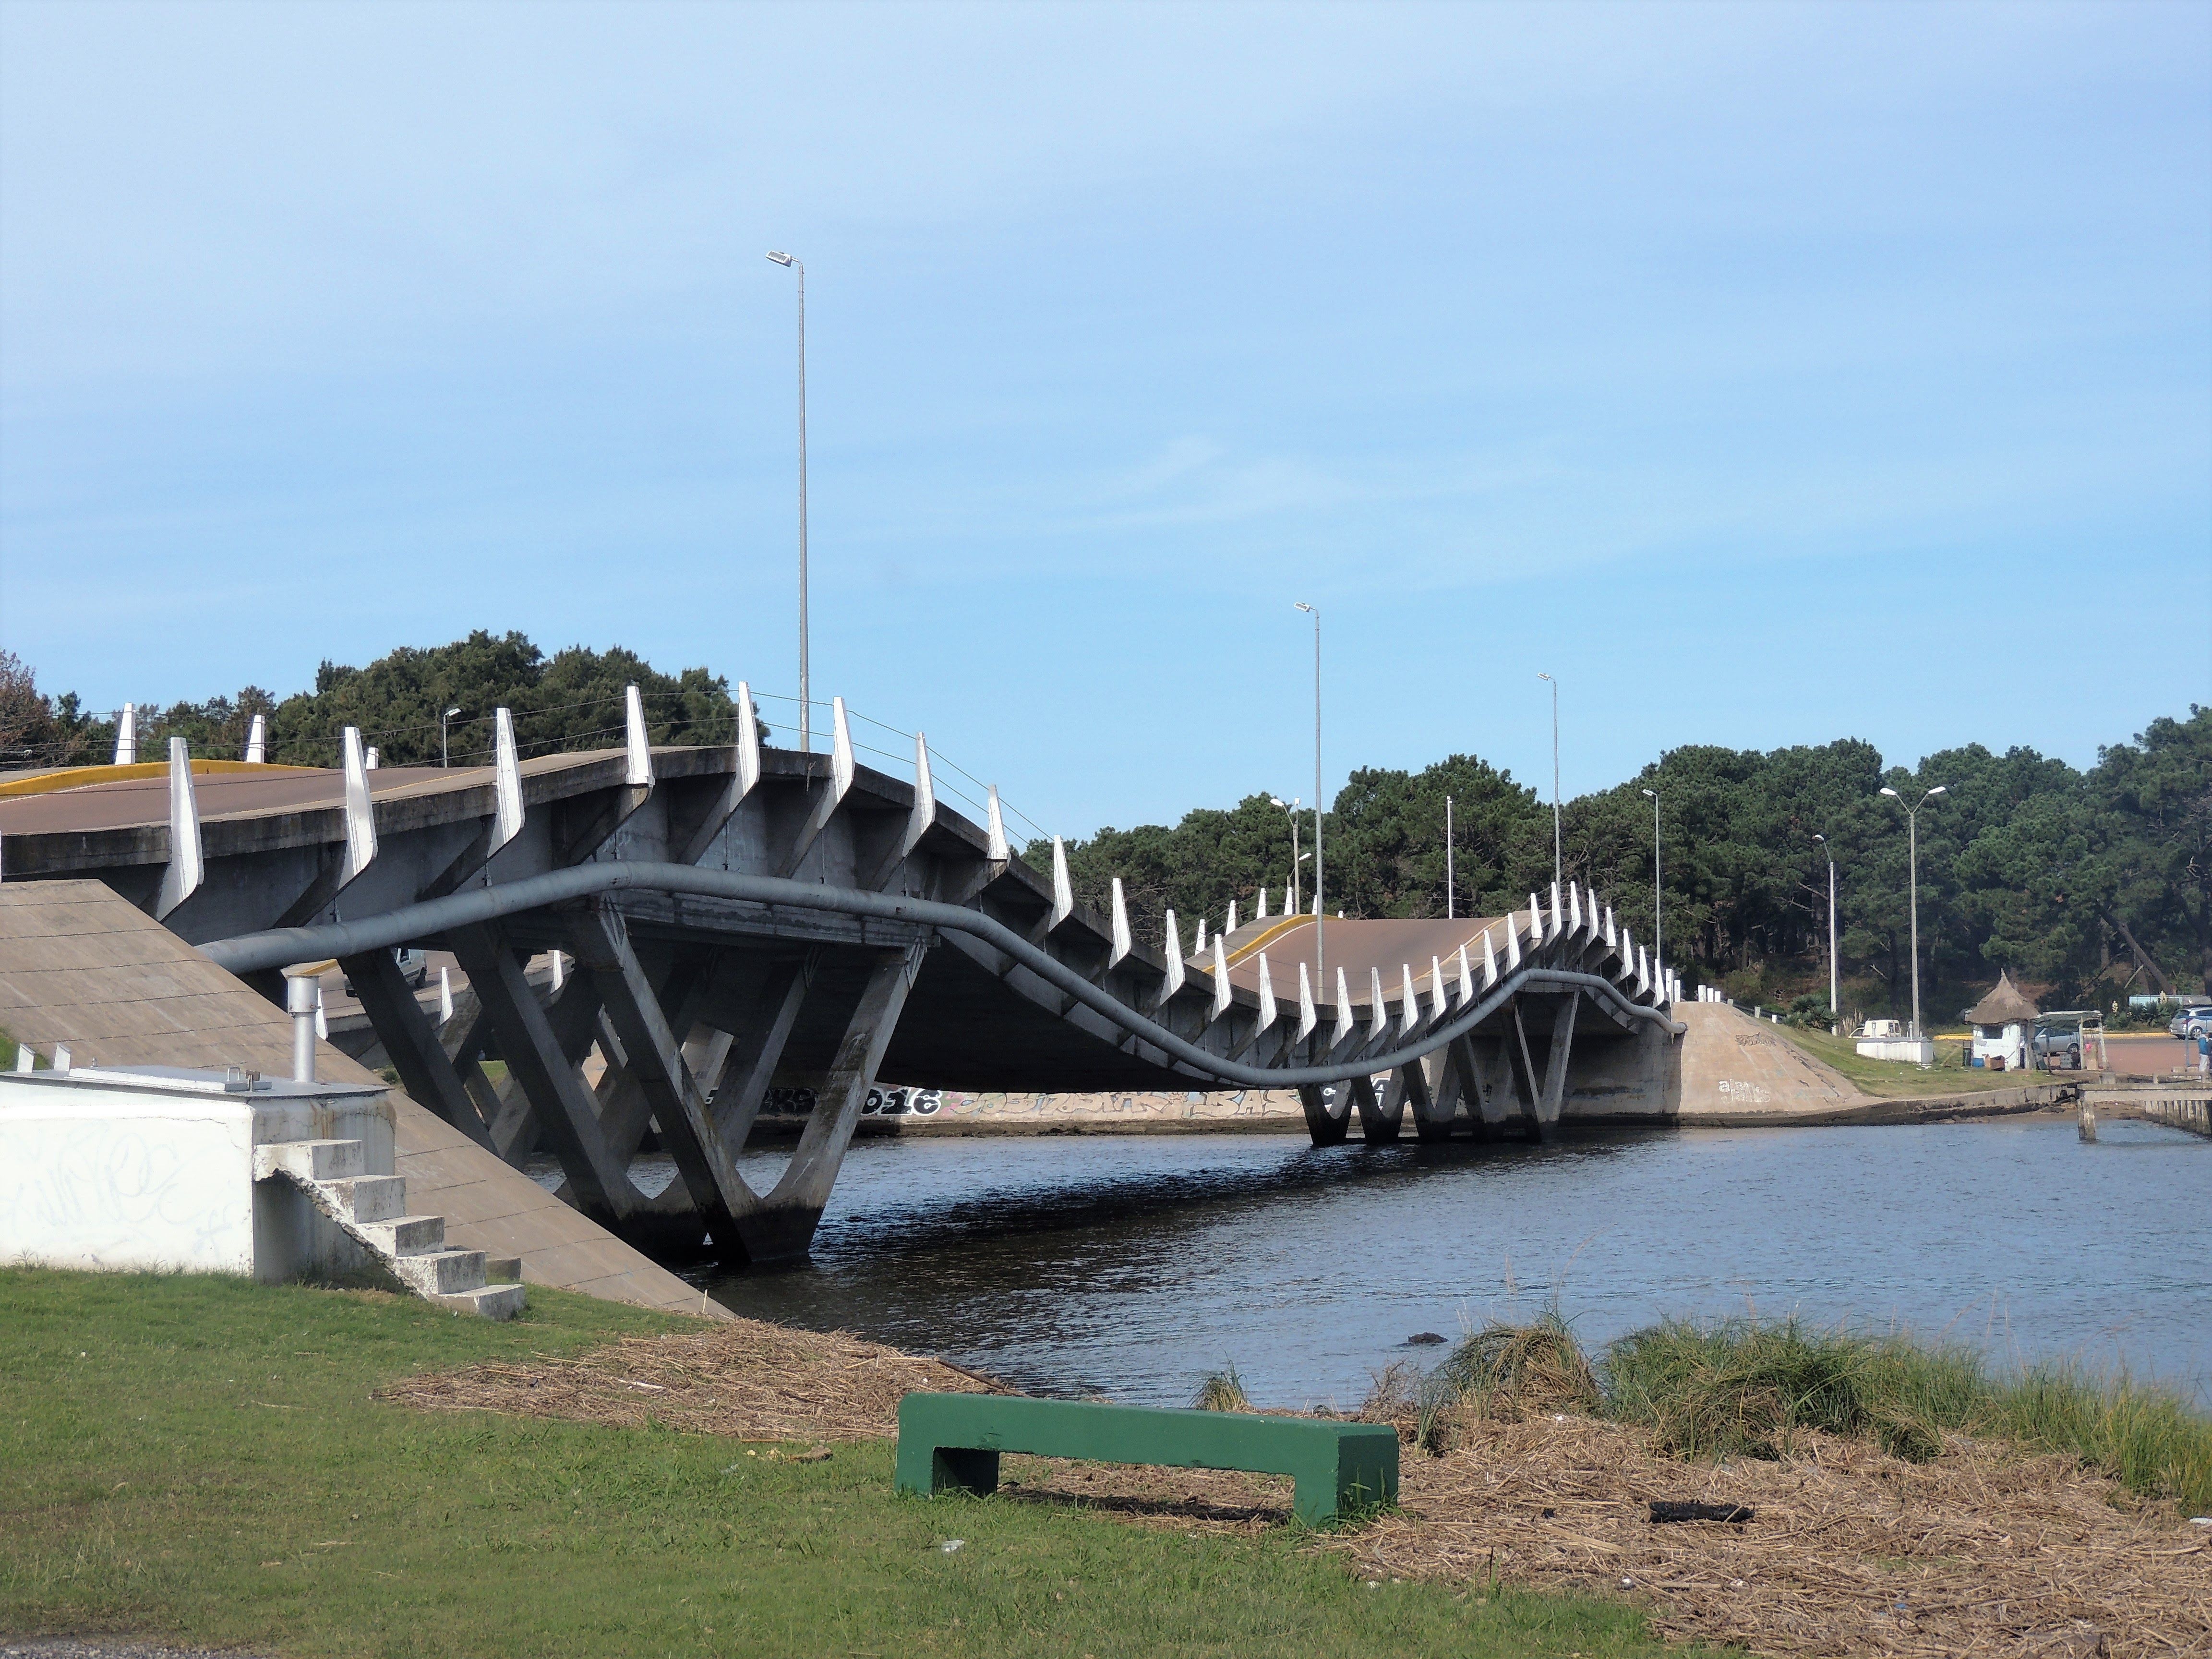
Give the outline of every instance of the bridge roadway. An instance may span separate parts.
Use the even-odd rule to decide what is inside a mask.
[[[569,1202],[641,1249],[760,1261],[805,1254],[872,1084],[910,1083],[978,1091],[1297,1086],[1316,1144],[1395,1138],[1408,1118],[1422,1138],[1552,1132],[1577,1046],[1619,1074],[1665,1070],[1682,1029],[1666,1010],[1680,992],[1595,897],[1570,884],[1506,915],[1455,921],[1327,920],[1318,954],[1311,916],[1252,922],[1192,953],[1193,925],[1162,917],[1163,951],[1139,940],[1116,881],[1105,915],[1075,902],[1060,842],[1047,873],[1011,856],[994,792],[981,826],[938,801],[921,738],[911,782],[856,763],[842,703],[827,756],[762,746],[744,686],[735,745],[651,749],[635,697],[623,749],[520,759],[503,720],[490,767],[368,769],[350,732],[339,769],[197,763],[0,776],[0,872],[8,882],[93,876],[280,1004],[284,966],[337,957],[410,1097],[511,1164],[544,1149],[560,1159]],[[796,1153],[772,1191],[755,1193],[735,1170],[764,1094],[775,1084],[811,1085],[817,1103]],[[470,979],[454,1019],[437,1028],[399,977],[392,945],[449,949]],[[648,1127],[673,1156],[679,1179],[656,1198],[634,1187],[628,1164]],[[524,974],[532,955],[557,949],[578,963],[557,993]],[[587,1086],[581,1065],[595,1048],[606,1068]]]

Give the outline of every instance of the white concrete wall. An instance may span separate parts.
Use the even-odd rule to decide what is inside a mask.
[[[40,1074],[0,1073],[0,1261],[99,1270],[184,1270],[235,1273],[270,1280],[350,1271],[368,1264],[369,1257],[289,1181],[252,1179],[254,1145],[310,1138],[362,1139],[370,1174],[392,1172],[392,1111],[381,1094],[283,1096],[187,1092]]]

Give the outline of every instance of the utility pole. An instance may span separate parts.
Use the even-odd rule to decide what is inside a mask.
[[[1823,834],[1815,834],[1813,839],[1820,844],[1827,859],[1828,872],[1830,986],[1830,1006],[1832,1020],[1839,1022],[1839,1010],[1836,890],[1836,870],[1832,847]]]
[[[811,752],[811,709],[809,671],[806,385],[803,262],[787,253],[770,251],[766,258],[794,271],[797,278],[799,395],[799,568],[798,574],[799,714],[800,750]]]
[[[1653,955],[1655,968],[1663,960],[1663,886],[1662,862],[1660,800],[1657,792],[1644,788],[1641,793],[1654,803],[1655,910]]]
[[[1446,800],[1447,905],[1447,919],[1455,919],[1455,889],[1454,860],[1453,798],[1447,794]]]
[[[1322,848],[1322,819],[1323,804],[1322,759],[1322,664],[1321,613],[1316,606],[1304,602],[1296,602],[1296,609],[1312,615],[1314,625],[1315,748],[1316,778],[1315,846],[1316,878],[1313,890],[1316,922],[1316,995],[1322,994],[1322,972],[1325,963],[1323,932],[1325,922],[1324,873]]]
[[[1540,673],[1538,678],[1548,683],[1552,689],[1554,764],[1554,795],[1555,884],[1563,882],[1563,866],[1561,820],[1558,682],[1550,673]]]
[[[1947,793],[1947,786],[1937,786],[1927,791],[1918,801],[1905,809],[1908,817],[1912,1004],[1911,1037],[1916,1041],[1923,1040],[1917,904],[1917,814],[1932,798]],[[1897,790],[1885,786],[1879,793],[1903,804],[1903,799]]]

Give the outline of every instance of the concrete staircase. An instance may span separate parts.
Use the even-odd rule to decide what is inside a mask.
[[[363,1142],[357,1139],[309,1139],[259,1145],[254,1150],[254,1179],[287,1178],[306,1193],[318,1209],[375,1256],[401,1283],[427,1299],[495,1320],[510,1318],[526,1304],[526,1288],[519,1283],[487,1285],[485,1252],[447,1248],[443,1217],[406,1214],[404,1177],[367,1175]]]

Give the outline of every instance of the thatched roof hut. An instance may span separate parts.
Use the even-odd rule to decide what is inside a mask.
[[[2000,1027],[2009,1024],[2033,1025],[2039,1012],[2035,1005],[2019,991],[2010,980],[2008,972],[2002,972],[1998,984],[1966,1015],[1969,1024],[1981,1027]]]

